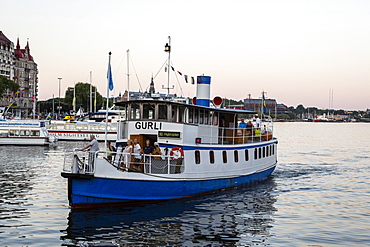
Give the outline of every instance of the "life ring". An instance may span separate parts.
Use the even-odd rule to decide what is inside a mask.
[[[179,147],[173,147],[170,152],[170,155],[171,159],[175,160],[179,159],[179,158],[184,156],[184,151]]]

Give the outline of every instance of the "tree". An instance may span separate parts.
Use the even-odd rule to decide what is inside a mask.
[[[9,90],[11,92],[17,92],[19,88],[20,87],[18,83],[16,83],[13,81],[9,79],[5,76],[0,75],[0,97]]]
[[[90,109],[90,84],[88,83],[78,83],[76,84],[75,85],[75,95],[76,99],[75,103],[77,111],[81,106],[85,111]],[[70,106],[70,110],[74,109],[73,108],[72,101],[73,103],[73,87],[69,87],[66,91],[65,94],[64,103]],[[103,102],[103,97],[99,94],[101,93],[97,92],[96,97],[96,105],[99,109]],[[94,105],[94,94],[96,91],[96,87],[92,85],[93,99],[92,101]]]

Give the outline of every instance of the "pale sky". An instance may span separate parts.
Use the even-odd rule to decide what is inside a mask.
[[[130,54],[133,64],[130,64],[130,90],[139,90],[138,77],[144,91],[148,87],[152,74],[156,75],[168,57],[163,48],[170,35],[172,48],[171,57],[175,69],[189,76],[208,75],[212,77],[211,98],[218,96],[239,100],[247,98],[249,93],[254,98],[260,97],[262,91],[267,91],[267,98],[275,98],[280,103],[295,107],[299,104],[327,109],[329,105],[329,95],[332,90],[332,105],[335,109],[364,110],[370,107],[370,1],[366,0],[221,0],[152,1],[128,0],[87,1],[73,0],[54,1],[44,0],[14,0],[1,3],[0,29],[15,44],[19,36],[21,48],[25,47],[28,37],[31,51],[39,70],[39,99],[44,100],[58,95],[58,77],[62,77],[61,90],[63,98],[65,89],[78,81],[89,82],[89,75],[92,70],[92,81],[102,95],[106,95],[108,52],[112,51],[112,67],[115,89],[110,94],[115,96],[127,89],[127,73],[126,50],[130,49]],[[171,74],[171,85],[175,85],[174,93],[191,97],[195,96],[195,86],[185,83],[184,78],[177,74],[182,93],[175,76]],[[162,85],[167,86],[167,75],[162,68],[155,80],[156,91],[164,92]]]

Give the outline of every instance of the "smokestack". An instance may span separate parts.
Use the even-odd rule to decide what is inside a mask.
[[[210,87],[211,77],[209,76],[197,76],[197,88],[196,101],[196,105],[209,107],[210,105]]]

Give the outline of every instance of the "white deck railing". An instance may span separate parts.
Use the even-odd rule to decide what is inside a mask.
[[[149,174],[171,174],[182,173],[184,170],[183,157],[178,157],[167,155],[140,155],[140,159],[136,159],[134,154],[118,152],[101,151],[95,152],[82,151],[77,149],[72,150],[65,150],[63,172],[79,174],[94,174],[96,166],[96,161],[99,159],[104,159],[118,170],[124,172],[141,172]]]

